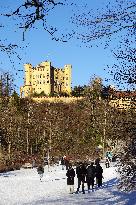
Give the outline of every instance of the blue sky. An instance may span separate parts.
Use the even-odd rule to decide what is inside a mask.
[[[104,49],[105,39],[103,41],[96,41],[92,43],[93,47],[89,48],[89,44],[84,44],[79,41],[75,38],[71,39],[66,43],[53,40],[49,34],[42,28],[42,24],[40,22],[35,25],[34,29],[30,29],[29,31],[25,32],[25,41],[23,41],[23,37],[22,30],[15,25],[18,21],[18,19],[6,18],[0,18],[0,21],[3,21],[5,26],[1,31],[1,39],[5,39],[5,43],[9,42],[16,43],[20,46],[16,51],[22,59],[20,61],[16,56],[16,54],[11,56],[11,60],[15,62],[12,65],[6,53],[0,52],[0,70],[12,70],[14,74],[15,78],[15,84],[17,85],[17,89],[19,92],[19,88],[23,83],[24,71],[17,71],[23,69],[23,63],[31,63],[34,67],[41,62],[47,60],[51,61],[54,67],[64,67],[65,64],[72,64],[72,87],[76,85],[81,85],[88,84],[92,75],[101,76],[105,81],[105,78],[109,78],[108,72],[107,65],[112,65],[115,61],[115,60],[111,52],[112,47],[116,42],[116,38],[109,48]],[[83,3],[88,3],[86,10],[94,9],[94,14],[97,8],[101,9],[108,0],[97,0],[93,1],[81,0],[82,1],[74,0],[79,6],[63,7],[58,7],[51,12],[47,17],[48,23],[57,27],[59,31],[58,36],[64,32],[71,31],[74,27],[69,21],[73,11],[76,13],[83,12]],[[1,12],[10,12],[10,10],[13,10],[18,7],[16,6],[21,4],[22,0],[8,0],[4,1],[0,1]],[[107,83],[104,81],[105,84],[113,84],[112,79]]]

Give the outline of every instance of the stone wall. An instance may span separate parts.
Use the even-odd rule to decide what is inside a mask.
[[[32,99],[36,102],[49,102],[54,103],[52,102],[57,103],[61,102],[66,103],[74,103],[78,101],[83,99],[83,97],[33,97]]]

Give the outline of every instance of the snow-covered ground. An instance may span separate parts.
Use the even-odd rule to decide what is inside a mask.
[[[0,174],[0,205],[51,205],[49,204],[56,205],[114,205],[136,205],[136,192],[128,193],[123,193],[118,191],[116,186],[118,181],[117,178],[117,174],[114,166],[107,168],[103,167],[104,169],[104,175],[103,184],[102,188],[95,188],[93,192],[87,193],[87,186],[85,183],[85,195],[81,193],[77,194],[70,194],[66,182],[66,170],[62,170],[60,166],[50,167],[49,173],[47,167],[45,167],[45,171],[44,176],[41,183],[39,177],[35,168],[33,169],[23,169],[6,173]],[[75,177],[75,191],[77,187],[77,180]]]

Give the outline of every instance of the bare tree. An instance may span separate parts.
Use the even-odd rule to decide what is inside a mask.
[[[133,1],[115,0],[113,3],[109,2],[108,3],[104,8],[95,10],[90,9],[90,11],[86,6],[85,11],[85,12],[77,14],[75,13],[76,14],[72,17],[72,21],[76,26],[77,24],[77,37],[81,39],[85,43],[92,42],[92,40],[96,40],[105,37],[111,37],[112,34],[118,33],[127,29],[128,30],[132,29],[133,33],[136,26],[135,23],[135,16],[136,10],[135,12],[136,5],[135,1]],[[85,33],[78,33],[78,27],[83,27]],[[89,10],[88,12],[86,11]]]
[[[131,88],[135,89],[136,81],[136,50],[134,44],[135,46],[135,41],[130,38],[126,38],[128,39],[124,39],[124,41],[120,47],[120,48],[113,51],[114,56],[117,60],[117,63],[113,63],[115,64],[110,68],[108,65],[109,69],[109,70],[113,78],[117,83],[118,81],[118,85],[122,83],[125,84],[129,84]]]
[[[73,24],[77,26],[76,37],[83,43],[88,47],[91,47],[96,44],[103,43],[105,44],[105,48],[109,47],[113,53],[118,62],[113,65],[108,67],[112,67],[110,71],[113,75],[114,79],[120,83],[123,82],[130,84],[135,84],[136,80],[135,54],[136,50],[134,46],[135,42],[135,32],[136,26],[135,21],[136,9],[136,5],[135,1],[116,0],[112,2],[110,1],[102,8],[94,10],[92,9],[88,10],[89,6],[85,8],[85,12],[74,15],[71,20]]]
[[[10,17],[14,17],[19,18],[19,22],[18,24],[19,28],[23,29],[23,39],[24,41],[24,36],[26,31],[30,30],[32,28],[36,27],[36,23],[39,22],[41,22],[44,30],[51,35],[52,39],[53,40],[65,42],[72,36],[72,32],[65,35],[60,33],[60,35],[61,36],[57,37],[55,35],[58,30],[59,29],[55,26],[49,24],[48,19],[48,15],[54,10],[55,13],[55,8],[57,8],[59,6],[66,6],[74,4],[72,3],[71,3],[66,0],[59,0],[61,1],[55,0],[57,1],[51,0],[40,0],[42,1],[36,0],[25,0],[17,9],[9,13],[8,13],[4,15],[10,18]]]

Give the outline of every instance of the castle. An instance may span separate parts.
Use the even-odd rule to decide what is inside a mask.
[[[24,64],[25,72],[25,79],[24,84],[25,85],[20,88],[20,96],[23,97],[32,97],[34,101],[39,102],[47,101],[50,102],[59,102],[61,101],[67,103],[71,102],[75,102],[84,98],[82,97],[75,97],[71,96],[72,89],[71,86],[71,76],[72,66],[69,64],[64,66],[64,68],[54,68],[49,61],[45,61],[34,67],[33,68],[31,64]],[[109,103],[112,107],[120,109],[127,110],[131,108],[136,110],[136,105],[135,101],[136,95],[136,91],[132,92],[129,93],[124,91],[121,92],[114,90],[114,94],[111,95]],[[65,95],[58,98],[50,94],[56,94],[54,93],[59,94],[69,94],[67,95],[71,97],[65,97]],[[39,97],[34,95],[36,94],[40,94],[42,93],[44,94]]]
[[[25,72],[25,76],[24,87],[23,85],[20,89],[20,96],[23,97],[27,97],[31,96],[36,93],[37,94],[43,93],[48,96],[53,93],[67,93],[69,96],[71,92],[71,77],[72,65],[69,64],[64,66],[64,69],[58,68],[54,68],[49,61],[45,61],[34,67],[33,68],[31,64],[24,64]]]

